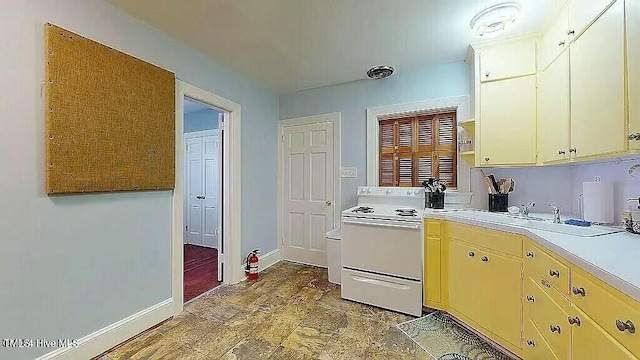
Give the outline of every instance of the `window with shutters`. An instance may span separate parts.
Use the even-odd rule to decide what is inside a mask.
[[[379,124],[379,141],[380,147],[379,172],[380,186],[421,186],[422,181],[431,178],[438,178],[447,184],[448,188],[457,188],[457,138],[456,112],[449,113],[413,116],[396,119],[381,120]]]

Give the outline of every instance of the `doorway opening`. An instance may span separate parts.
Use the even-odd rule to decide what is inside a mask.
[[[217,287],[223,281],[222,258],[222,198],[223,152],[221,131],[224,118],[228,113],[223,110],[184,96],[183,111],[183,132],[185,148],[184,171],[185,194],[184,199],[184,249],[183,258],[184,281],[183,299],[185,303]]]

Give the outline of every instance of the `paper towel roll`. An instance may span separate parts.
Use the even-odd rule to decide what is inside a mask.
[[[614,222],[614,192],[613,183],[596,181],[597,182],[583,182],[583,189],[584,220],[597,223],[608,224]]]

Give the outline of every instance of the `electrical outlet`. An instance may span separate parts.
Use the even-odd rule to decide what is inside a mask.
[[[356,178],[358,177],[357,172],[357,168],[355,167],[342,167],[341,170],[340,174],[341,178]]]

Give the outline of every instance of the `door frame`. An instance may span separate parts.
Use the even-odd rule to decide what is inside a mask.
[[[225,204],[219,212],[223,217],[222,245],[225,250],[223,254],[223,273],[224,284],[236,284],[245,278],[241,270],[241,207],[242,203],[241,172],[241,105],[229,100],[189,84],[180,80],[176,80],[175,147],[175,186],[172,196],[171,277],[171,290],[174,306],[174,315],[182,312],[184,307],[183,292],[184,273],[183,269],[184,203],[185,190],[184,177],[185,157],[184,130],[184,97],[196,100],[227,112],[229,121],[224,121],[223,128],[224,165],[221,174],[221,179],[225,190]]]
[[[284,209],[283,204],[284,190],[283,186],[284,168],[283,164],[284,158],[284,139],[283,131],[284,127],[300,125],[307,125],[326,122],[330,122],[333,124],[334,160],[334,227],[340,227],[340,218],[342,209],[341,204],[341,178],[340,174],[341,164],[341,112],[330,113],[279,120],[278,126],[278,148],[277,181],[278,188],[277,205],[277,230],[278,248],[280,256],[280,260],[284,259],[284,252],[283,248],[284,242],[283,235],[283,213]]]
[[[215,137],[216,142],[219,141],[219,129],[217,128],[213,130],[204,130],[193,132],[183,134],[185,143],[186,144],[187,140],[191,138],[203,137],[207,136],[211,136]],[[185,194],[189,194],[189,184],[187,181],[187,169],[186,166],[183,177]],[[189,212],[184,210],[183,218],[184,224],[189,224]],[[186,209],[188,208],[188,196],[184,196],[183,208]],[[188,153],[189,152],[185,151],[184,158],[184,164],[186,165],[188,162]],[[185,230],[183,230],[184,236],[188,236],[188,232]],[[183,239],[184,244],[189,244],[186,238]],[[219,122],[218,116],[216,119],[216,126],[218,126]],[[219,170],[219,176],[221,180],[222,174]],[[204,244],[200,246],[209,247]],[[219,216],[221,209],[218,209]],[[218,196],[222,196],[219,193]]]

